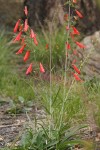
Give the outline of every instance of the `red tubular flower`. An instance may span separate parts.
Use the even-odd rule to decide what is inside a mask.
[[[16,23],[14,28],[14,32],[15,34],[18,30],[18,29],[21,19],[19,19]]]
[[[30,35],[31,38],[36,38],[36,35],[32,29],[31,28]]]
[[[77,45],[81,48],[86,48],[86,46],[79,42],[76,42]]]
[[[77,3],[77,0],[73,0],[73,3]]]
[[[24,8],[24,12],[27,17],[28,14],[28,10],[26,5]]]
[[[80,35],[79,31],[74,27],[73,28],[72,26],[73,30],[72,34],[76,35]]]
[[[42,64],[40,62],[40,72],[43,73],[45,72],[45,70]]]
[[[66,41],[66,46],[67,50],[70,50],[71,48],[70,44],[67,42]]]
[[[21,30],[14,40],[14,42],[19,41],[20,41],[22,33],[22,32]]]
[[[25,19],[24,28],[25,33],[28,29],[29,28],[28,23],[28,19]]]
[[[21,54],[23,51],[26,45],[24,45],[15,53],[17,54]]]
[[[72,64],[72,66],[77,73],[80,74],[80,70],[75,66],[77,65]]]
[[[28,68],[26,72],[26,75],[30,74],[32,71],[32,63],[31,63]]]
[[[75,73],[73,75],[77,81],[81,81],[82,83],[82,81],[79,76]]]
[[[27,51],[24,57],[24,62],[25,62],[29,59],[30,53],[30,51]]]
[[[34,41],[34,43],[37,47],[38,44],[38,42],[35,36]]]
[[[81,18],[83,18],[83,15],[77,10],[75,10],[76,14]]]

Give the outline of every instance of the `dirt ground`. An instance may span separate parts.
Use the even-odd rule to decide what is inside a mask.
[[[24,113],[22,113],[14,115],[7,113],[7,109],[8,110],[10,106],[9,105],[9,101],[2,101],[0,104],[0,148],[4,148],[6,146],[11,146],[12,144],[16,144],[16,143],[18,144],[20,137],[21,136],[24,129],[25,124],[29,121],[29,120],[26,114]],[[98,131],[94,131],[91,129],[90,131],[88,130],[85,131],[85,137],[84,137],[85,139],[93,141],[95,146],[94,150],[100,150],[100,133],[98,129]],[[29,114],[30,118],[33,119],[34,113],[34,108]],[[44,117],[42,112],[39,110],[37,112],[38,117]],[[78,150],[78,149],[79,148],[75,149]],[[82,150],[84,149],[79,149]]]
[[[29,124],[29,119],[33,120],[34,118],[34,114],[36,113],[38,119],[44,119],[45,117],[44,111],[43,111],[38,108],[35,108],[33,105],[33,108],[31,108],[29,113],[26,116],[26,113],[22,112],[18,114],[16,114],[8,113],[10,109],[10,108],[9,97],[6,101],[4,100],[5,101],[0,101],[0,148],[4,148],[6,146],[11,146],[12,144],[16,144],[16,141],[18,145],[18,143],[20,138],[25,128],[25,125],[28,124]]]
[[[23,128],[23,124],[27,121],[26,115],[25,114],[21,114],[17,115],[6,114],[6,112],[9,106],[9,103],[8,102],[4,102],[0,107],[0,148],[7,146],[9,146],[15,139],[19,134],[19,133],[22,129]]]

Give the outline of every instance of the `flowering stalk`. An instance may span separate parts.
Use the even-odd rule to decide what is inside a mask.
[[[75,73],[73,74],[74,76],[74,78],[70,87],[66,95],[66,89],[65,91],[66,87],[66,73],[67,63],[67,59],[68,55],[67,54],[65,61],[65,69],[64,84],[64,90],[63,101],[61,109],[60,116],[59,121],[60,119],[59,126],[59,131],[61,128],[61,126],[64,114],[64,110],[66,101],[68,99],[69,93],[70,93],[73,86],[75,80],[80,81],[82,81],[79,76]],[[68,24],[66,28],[67,32],[67,43],[66,41],[67,45],[66,48],[67,50],[71,49],[69,42],[68,44],[68,39],[70,35],[74,43],[80,47],[81,48],[85,48],[85,44],[84,46],[82,43],[75,41],[74,36],[75,35],[80,35],[80,32],[74,27],[72,27],[72,31],[73,30],[71,33],[70,28],[70,20],[71,22],[70,17],[70,3],[71,1],[69,0],[69,9],[68,14],[69,12],[69,17]],[[76,62],[75,58],[74,61],[72,63],[72,66],[75,71],[79,74],[81,73],[79,69],[77,68],[75,64],[73,64],[74,63]],[[75,11],[79,18],[83,18],[83,15],[77,10],[75,10]],[[73,0],[73,3],[75,4],[78,2],[75,0]],[[76,53],[74,50],[74,54],[76,55]]]
[[[25,63],[28,59],[29,59],[31,50],[27,50],[27,51],[24,49],[28,47],[29,49],[33,48],[29,46],[31,45],[28,45],[28,42],[26,45],[27,39],[27,37],[23,36],[24,31],[26,35],[27,30],[28,31],[30,32],[30,39],[32,39],[31,42],[32,40],[32,44],[33,46],[33,42],[36,46],[38,45],[38,41],[37,40],[36,35],[33,30],[29,27],[28,22],[28,16],[27,18],[28,14],[28,10],[26,5],[25,7],[24,10],[25,16],[26,14],[26,18],[24,24],[25,25],[21,24],[21,19],[19,19],[15,25],[14,29],[14,33],[16,33],[18,30],[19,32],[18,34],[13,41],[14,43],[18,41],[19,42],[20,40],[21,48],[16,52],[17,56],[18,54],[22,54],[25,50],[26,52],[23,59]],[[26,73],[26,75],[31,73],[32,71],[32,62],[31,64],[27,70]],[[39,68],[40,66],[40,72],[42,73],[46,72],[45,71],[42,64],[40,62]]]
[[[81,48],[83,49],[86,47],[82,43],[75,41],[75,36],[80,35],[80,33],[77,29],[77,28],[72,25],[71,24],[71,18],[72,20],[70,8],[71,6],[71,2],[72,0],[68,0],[69,4],[68,9],[68,13],[65,17],[64,19],[66,20],[67,24],[65,28],[65,29],[67,33],[65,45],[65,55],[64,72],[64,81],[63,85],[64,89],[63,92],[63,99],[58,121],[59,124],[57,124],[58,126],[59,131],[60,131],[63,120],[64,114],[65,105],[72,88],[75,80],[80,82],[82,81],[80,77],[78,76],[81,74],[80,69],[79,70],[76,64],[75,66],[76,60],[77,59],[73,59],[72,64],[71,70],[72,68],[74,71],[73,75],[73,79],[70,87],[68,91],[66,90],[67,76],[68,60],[68,56],[69,58],[70,54],[74,54],[74,58],[76,54],[77,56],[77,51],[75,50],[73,50],[73,46],[71,46],[71,41],[76,45]],[[24,27],[22,26],[19,33],[16,37],[14,41],[20,41],[21,39],[21,48],[15,53],[17,54],[21,54],[25,52],[23,51],[27,51],[26,52],[23,59],[25,63],[30,57],[30,53],[32,49],[32,46],[31,48],[29,47],[28,46],[28,42],[27,44],[25,43],[27,40],[27,35],[26,38],[22,37],[22,33],[25,33],[26,36],[27,32],[28,31],[29,31],[28,33],[30,34],[28,38],[30,39],[32,43],[30,44],[35,44],[33,45],[38,46],[38,43],[37,36],[33,30],[33,29],[30,28],[28,24],[28,20],[27,15],[28,17],[28,11],[26,6],[24,10],[26,16],[25,23],[24,22]],[[52,95],[52,42],[52,26],[50,22],[50,28],[49,46],[47,43],[45,48],[48,49],[49,49],[50,63],[49,65],[50,73],[50,89],[49,106],[49,113],[50,111],[49,120],[49,136],[51,139],[52,135],[52,130],[53,124],[52,126],[53,116]],[[35,65],[31,62],[26,71],[26,75],[29,75],[33,70],[33,65]],[[38,66],[40,73],[45,73],[45,68],[43,67],[42,60],[38,64]],[[75,11],[79,18],[83,18],[82,14],[77,10],[75,10]],[[14,30],[17,31],[19,26],[19,23],[17,23]],[[73,0],[73,5],[77,3],[77,0]],[[24,50],[28,47],[30,49],[28,51]],[[34,51],[34,57],[35,55],[35,49]]]

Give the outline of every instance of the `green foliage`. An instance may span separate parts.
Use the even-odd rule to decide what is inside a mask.
[[[94,118],[96,122],[96,123],[100,128],[100,79],[92,78],[94,79],[90,79],[92,80],[86,82],[85,86],[88,94],[88,95],[89,102],[90,100],[94,108],[92,111],[93,111]]]
[[[34,91],[33,82],[32,84],[33,79],[31,78],[27,78],[24,80],[21,75],[18,75],[17,70],[16,61],[17,61],[16,57],[14,58],[15,53],[14,55],[13,49],[15,49],[15,52],[17,48],[18,50],[18,46],[16,44],[16,47],[12,45],[12,47],[9,41],[7,35],[6,37],[5,32],[1,32],[0,39],[0,49],[1,53],[0,58],[0,94],[3,95],[11,97],[14,99],[18,99],[18,96],[22,96],[27,102],[27,100],[31,100],[34,99]]]
[[[13,100],[9,100],[9,107],[10,105],[9,109],[6,109],[8,110],[4,113],[15,114],[16,115],[17,114],[29,112],[32,110],[33,103],[31,99],[31,101],[26,101],[23,97],[19,96],[18,98],[19,99],[15,101]]]
[[[70,69],[70,61],[69,56],[67,58],[65,53],[67,49],[65,47],[65,43],[69,42],[73,51],[69,51],[69,55],[73,52],[74,44],[75,44],[72,40],[70,36],[70,31],[66,32],[65,26],[61,29],[55,28],[54,32],[45,32],[38,34],[37,39],[39,43],[39,46],[35,46],[33,40],[29,38],[29,33],[25,33],[26,36],[25,41],[30,51],[31,49],[31,60],[34,64],[34,69],[33,73],[35,78],[35,73],[39,68],[37,67],[37,63],[42,62],[49,73],[49,79],[50,83],[42,80],[42,79],[45,74],[38,74],[39,78],[35,85],[35,79],[33,83],[33,77],[27,77],[20,75],[23,71],[21,70],[19,75],[15,68],[17,68],[16,64],[17,58],[13,56],[12,48],[15,52],[18,48],[17,43],[15,46],[9,46],[9,42],[3,38],[1,34],[1,47],[2,55],[0,56],[0,60],[1,64],[0,69],[1,74],[0,77],[0,83],[1,95],[3,92],[6,96],[10,96],[16,101],[10,101],[11,108],[6,113],[19,113],[28,111],[30,108],[29,106],[34,103],[28,103],[28,101],[36,101],[40,103],[43,109],[44,108],[46,113],[45,120],[38,120],[36,113],[34,116],[34,120],[33,124],[28,117],[31,127],[25,129],[23,134],[19,145],[13,148],[11,147],[12,150],[70,150],[74,149],[74,146],[78,144],[82,146],[84,145],[82,140],[80,140],[79,131],[87,126],[83,125],[77,125],[82,123],[86,118],[86,106],[83,91],[85,86],[88,94],[87,99],[92,101],[94,98],[94,94],[99,93],[99,87],[98,83],[94,81],[90,81],[85,84],[81,82],[81,85],[76,83],[74,79],[67,82],[66,75],[67,77],[67,70]],[[57,77],[63,75],[61,82],[51,78],[53,75]],[[70,24],[70,16],[69,18],[68,25]],[[23,62],[19,62],[23,66]],[[48,44],[48,47],[45,45]],[[36,63],[36,69],[35,67]]]
[[[81,123],[85,118],[86,117],[85,110],[84,102],[82,100],[80,95],[71,91],[71,92],[68,97],[65,103],[64,114],[63,118],[63,122],[65,125],[66,123],[68,127],[74,123],[74,122],[78,122]],[[53,121],[56,127],[59,125],[59,118],[60,120],[59,115],[60,115],[63,101],[63,85],[61,84],[60,83],[58,87],[57,84],[52,84],[52,98],[51,96],[52,102],[52,109]],[[38,87],[38,90],[39,94],[41,89],[41,91],[42,95],[41,93],[40,99],[43,101],[39,101],[43,104],[42,105],[49,115],[50,114],[49,109],[49,98],[50,94],[49,92],[50,90],[48,86],[47,86],[40,89]],[[66,87],[66,94],[68,91],[68,87]],[[78,121],[75,121],[76,120]]]
[[[37,61],[38,62],[42,62],[44,65],[47,71],[49,71],[50,59],[50,49],[52,49],[52,67],[54,71],[55,69],[57,73],[58,69],[60,72],[63,68],[64,70],[64,61],[66,56],[65,52],[66,46],[65,48],[65,43],[67,39],[67,32],[65,26],[65,25],[61,28],[63,29],[59,28],[59,29],[55,27],[54,31],[51,32],[54,32],[50,35],[51,34],[47,31],[41,32],[41,33],[39,32],[37,36],[37,39],[39,43],[38,46],[34,45],[33,39],[31,39],[29,38],[29,34],[28,32],[26,38],[26,42],[28,46],[28,47],[31,51],[31,61],[33,61],[35,65]],[[72,42],[71,39],[69,39],[71,43],[72,49],[74,46]],[[68,52],[71,53],[71,52],[72,51]]]
[[[65,126],[63,127],[61,132],[58,131],[53,129],[52,130],[51,134],[52,133],[51,137],[49,137],[49,128],[48,130],[47,126],[41,126],[44,128],[40,128],[35,131],[34,131],[31,129],[27,129],[23,135],[20,143],[20,146],[14,149],[18,150],[22,149],[23,150],[56,150],[54,149],[59,150],[57,149],[62,150],[62,149],[65,150],[67,149],[70,150],[75,147],[73,146],[80,143],[81,145],[82,141],[80,139],[79,141],[77,134],[79,130],[87,126],[80,125],[80,126],[75,127],[67,129]]]

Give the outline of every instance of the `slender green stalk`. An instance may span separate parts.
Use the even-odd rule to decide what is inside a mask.
[[[60,121],[59,130],[60,130],[63,117],[64,109],[65,102],[66,96],[66,85],[67,77],[66,78],[67,74],[66,70],[67,72],[68,60],[68,56],[66,54],[67,51],[66,46],[66,42],[65,44],[65,57],[66,55],[65,60],[65,65],[64,78],[64,90],[63,97],[63,101],[60,114]],[[69,1],[69,7],[68,12],[69,16],[68,21],[68,28],[70,28],[70,0]],[[68,39],[70,32],[68,29],[67,38],[67,42],[68,44]],[[67,98],[69,94],[71,89],[71,85],[67,94]]]
[[[68,61],[68,57],[66,53],[68,49],[66,47],[66,42],[65,44],[65,67],[64,71],[65,69],[64,74],[64,93],[63,97],[65,100],[66,90],[66,85],[67,77],[67,73]],[[68,24],[68,28],[70,28],[70,3],[69,5],[69,11],[68,9],[69,15]],[[67,37],[67,41],[66,41],[68,44],[68,40],[70,32],[68,29]],[[69,4],[70,2],[70,0],[69,0]]]
[[[51,132],[52,118],[52,53],[51,40],[52,32],[51,34],[52,30],[51,32],[52,28],[51,23],[49,24],[50,36],[50,45],[49,49],[50,55],[50,67],[49,65],[50,69],[50,97],[49,101],[50,107],[50,112],[49,125],[49,135],[51,138]]]
[[[63,100],[63,104],[62,105],[60,117],[61,117],[60,119],[59,132],[61,128],[61,124],[63,119],[64,111],[66,100],[67,100],[70,93],[72,89],[75,79],[73,79],[69,89],[67,93],[65,98]]]

